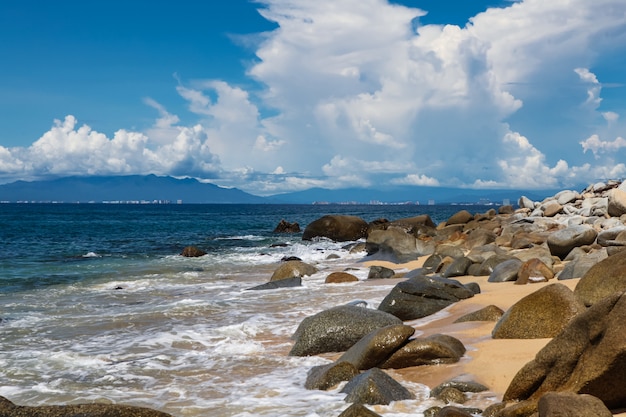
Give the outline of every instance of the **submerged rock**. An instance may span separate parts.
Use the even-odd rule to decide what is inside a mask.
[[[394,401],[413,399],[415,397],[408,390],[383,371],[377,368],[372,368],[349,381],[341,392],[347,394],[345,401],[354,403],[374,405],[380,404],[387,405]]]

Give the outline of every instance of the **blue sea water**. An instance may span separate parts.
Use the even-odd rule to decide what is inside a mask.
[[[151,407],[179,416],[336,416],[347,407],[339,391],[315,392],[303,389],[308,368],[330,361],[324,357],[296,358],[287,355],[291,346],[290,336],[303,318],[325,309],[359,299],[374,309],[391,288],[387,286],[324,285],[328,272],[356,266],[353,273],[364,281],[368,269],[357,267],[364,254],[350,254],[343,244],[322,239],[304,243],[300,234],[276,234],[272,232],[281,219],[305,225],[326,214],[356,215],[368,221],[383,218],[391,220],[427,213],[438,223],[460,209],[484,213],[489,207],[390,205],[125,205],[103,204],[0,204],[0,395],[22,405],[35,405],[90,402],[112,402]],[[296,256],[316,266],[320,272],[303,280],[303,287],[269,291],[246,291],[249,287],[265,283],[284,256]],[[391,409],[392,415],[418,415],[427,404],[423,385],[409,381],[405,383],[418,395],[408,412]],[[207,256],[187,259],[178,255],[187,244],[206,250]]]

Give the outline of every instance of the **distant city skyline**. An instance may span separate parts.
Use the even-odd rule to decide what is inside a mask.
[[[409,185],[487,189],[563,189],[606,179],[626,177],[626,3],[619,0],[518,1],[334,0],[234,0],[226,2],[109,1],[105,3],[70,0],[55,4],[26,0],[0,3],[0,110],[4,116],[0,132],[0,183],[72,176],[153,174],[195,178],[260,196],[315,188],[386,187]]]

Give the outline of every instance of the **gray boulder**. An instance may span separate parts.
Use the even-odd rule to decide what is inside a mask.
[[[523,298],[508,309],[495,326],[492,332],[493,339],[519,339],[550,338],[555,336],[564,329],[573,318],[585,310],[585,306],[578,300],[567,286],[559,283],[555,283],[544,287]]]
[[[0,397],[0,416],[5,417],[173,417],[169,414],[147,408],[112,404],[88,404],[66,405],[30,406],[20,406],[16,405],[4,397]]]
[[[334,215],[326,215],[314,221],[307,225],[303,233],[302,240],[311,240],[317,237],[324,237],[336,241],[354,241],[366,237],[368,223],[364,220],[356,216]]]
[[[300,324],[292,337],[295,341],[289,355],[294,356],[306,356],[329,352],[344,352],[373,330],[390,325],[402,324],[401,320],[394,316],[385,312],[352,305],[343,305],[326,310],[306,318]]]
[[[381,368],[386,369],[390,368],[395,369],[424,365],[428,365],[452,363],[458,362],[467,350],[461,341],[451,336],[441,334],[437,334],[427,337],[414,339],[400,348],[384,362],[380,364]]]
[[[403,325],[393,325],[374,330],[360,340],[345,352],[336,362],[348,362],[355,366],[358,370],[366,370],[377,366],[388,358],[414,334],[415,330],[412,326]]]
[[[372,368],[349,381],[341,392],[348,394],[345,398],[345,402],[374,405],[380,404],[387,405],[394,401],[398,401],[414,399],[414,395],[383,371],[377,368]]]
[[[283,279],[276,281],[272,281],[252,287],[246,290],[272,290],[281,288],[285,288],[298,287],[302,285],[302,279],[299,277],[294,277],[290,278]]]
[[[447,278],[453,277],[462,276],[466,275],[469,267],[472,265],[472,261],[470,259],[463,256],[454,260],[444,271],[442,275]]]
[[[368,279],[386,279],[394,277],[395,273],[393,269],[377,265],[375,265],[370,267],[368,274]]]
[[[489,275],[488,282],[504,282],[513,281],[517,280],[519,270],[523,263],[522,261],[516,258],[512,258],[504,261],[495,266],[492,271]]]
[[[382,301],[379,306],[379,310],[392,314],[402,320],[411,320],[427,316],[436,312],[462,299],[473,297],[475,293],[457,281],[437,276],[418,276],[408,280],[398,283]]]
[[[585,225],[579,225],[577,226],[572,226],[555,232],[550,235],[547,240],[547,243],[551,253],[559,258],[564,259],[573,248],[594,243],[598,234],[591,226]]]
[[[382,417],[381,415],[372,411],[363,405],[361,404],[356,403],[352,404],[337,417]]]
[[[366,245],[366,251],[369,256],[376,255],[376,259],[384,259],[400,263],[414,260],[421,256],[431,254],[435,251],[435,243],[428,241],[424,241],[417,238],[412,234],[401,228],[397,227],[390,227],[385,230],[375,230],[371,231],[367,238]]]

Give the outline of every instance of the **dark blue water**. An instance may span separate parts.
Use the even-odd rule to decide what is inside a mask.
[[[487,207],[390,205],[132,205],[78,204],[1,204],[0,209],[0,292],[8,292],[104,276],[144,267],[155,259],[178,254],[187,245],[197,246],[215,255],[242,250],[246,248],[260,250],[283,240],[284,236],[274,234],[273,230],[281,219],[300,223],[302,230],[312,221],[326,214],[342,214],[359,216],[368,222],[382,217],[391,220],[428,213],[435,222],[443,221],[456,211],[466,208],[477,212],[486,211]],[[296,235],[289,238],[296,239],[302,235]]]

